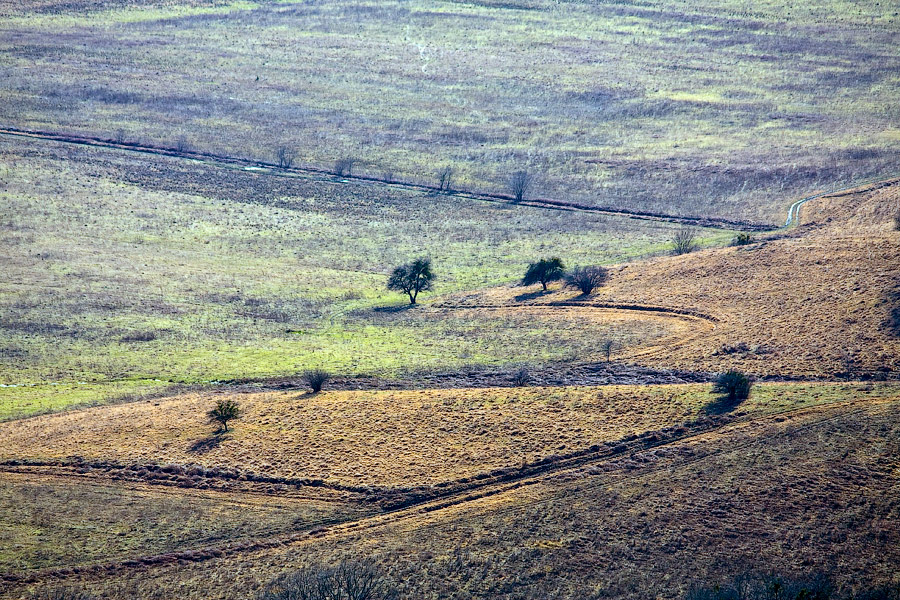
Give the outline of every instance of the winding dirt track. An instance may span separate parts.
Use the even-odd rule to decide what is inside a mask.
[[[791,409],[759,417],[730,418],[722,417],[709,419],[709,423],[682,435],[674,435],[660,439],[655,431],[630,442],[624,451],[619,444],[546,465],[536,472],[530,471],[498,481],[475,483],[471,486],[371,516],[335,524],[324,524],[298,532],[284,533],[261,539],[236,542],[215,547],[201,547],[109,563],[17,573],[0,574],[0,592],[21,585],[74,578],[94,578],[186,562],[198,562],[281,547],[313,544],[324,539],[333,539],[408,522],[455,508],[468,503],[509,492],[568,474],[579,476],[578,489],[604,488],[627,479],[638,479],[657,472],[677,468],[785,436],[792,436],[868,410],[881,404],[890,405],[890,400],[865,398],[831,403],[826,405]],[[639,456],[659,458],[656,464],[635,473],[621,472],[611,483],[607,478],[585,472],[585,468]],[[691,443],[700,443],[702,448],[718,438],[726,439],[729,434],[738,435],[738,441],[704,452],[693,451],[670,460],[653,455],[653,451],[668,447],[682,447]],[[510,511],[555,500],[550,496],[512,505],[499,510]],[[61,477],[81,477],[72,471],[46,471],[46,475]],[[5,466],[3,470],[15,472],[15,467]],[[795,425],[792,420],[809,418]],[[742,432],[749,432],[745,439],[739,438]]]

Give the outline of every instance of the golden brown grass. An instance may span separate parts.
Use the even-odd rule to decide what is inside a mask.
[[[735,368],[762,375],[810,377],[834,377],[846,374],[849,357],[850,376],[895,376],[900,370],[900,335],[890,323],[892,311],[900,312],[900,233],[892,230],[891,222],[900,196],[900,184],[823,198],[806,204],[801,212],[803,226],[789,233],[746,246],[706,250],[676,257],[662,257],[612,268],[610,282],[589,301],[644,304],[700,311],[718,318],[715,328],[700,328],[678,340],[668,338],[627,350],[622,357],[642,364],[697,370],[718,371]],[[479,296],[469,295],[465,301],[496,304],[515,303],[516,289],[494,288]],[[531,302],[570,300],[576,297],[571,291],[559,290]]]
[[[289,392],[234,395],[244,413],[225,436],[214,437],[215,426],[208,423],[204,414],[222,394],[192,394],[159,401],[102,407],[0,424],[0,435],[4,440],[0,460],[28,458],[63,459],[71,456],[129,464],[198,464],[207,467],[228,467],[272,476],[321,479],[336,484],[360,486],[401,486],[434,484],[584,449],[589,446],[694,420],[712,398],[706,385],[616,386],[561,388],[514,388],[412,391],[336,391],[311,395]],[[892,395],[898,392],[896,385],[881,385],[867,392],[848,384],[760,384],[739,411],[752,415],[870,395]],[[193,450],[201,441],[211,442]]]
[[[900,480],[898,476],[898,400],[822,406],[795,417],[727,428],[704,439],[703,443],[641,453],[611,461],[602,469],[591,468],[495,496],[400,520],[372,530],[325,537],[260,552],[237,554],[220,560],[135,571],[85,583],[102,598],[134,597],[161,598],[175,593],[179,598],[250,597],[262,582],[286,570],[312,561],[328,563],[347,556],[373,556],[406,598],[428,599],[497,598],[677,598],[694,582],[749,569],[828,572],[843,586],[873,585],[894,579],[900,555]]]

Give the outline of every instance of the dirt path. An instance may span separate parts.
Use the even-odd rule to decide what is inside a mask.
[[[783,436],[814,429],[855,414],[860,414],[890,400],[863,398],[817,406],[792,409],[757,417],[710,417],[686,433],[648,432],[632,440],[591,448],[576,456],[564,457],[547,464],[536,464],[531,468],[511,471],[506,477],[472,483],[466,487],[448,490],[437,497],[414,500],[403,506],[355,520],[249,541],[238,541],[216,547],[196,548],[108,563],[21,573],[0,574],[0,590],[10,591],[15,586],[74,578],[99,578],[130,571],[187,562],[198,562],[292,545],[314,544],[324,539],[333,539],[421,519],[427,515],[436,515],[482,499],[510,492],[566,475],[577,477],[579,489],[607,487],[608,478],[587,472],[586,468],[609,464],[617,476],[613,483],[643,477],[662,470],[671,470]],[[713,440],[727,440],[729,435],[735,435],[738,441],[703,452]],[[657,451],[667,447],[687,449],[672,459],[661,456]],[[627,465],[632,458],[644,466],[633,473]],[[529,505],[554,500],[538,498]],[[73,472],[60,472],[56,475],[79,476]],[[521,511],[522,503],[506,508]],[[7,465],[4,470],[16,470]]]

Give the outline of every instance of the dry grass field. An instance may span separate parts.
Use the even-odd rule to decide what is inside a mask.
[[[178,465],[182,467],[228,468],[270,476],[317,480],[348,486],[390,487],[438,484],[587,449],[592,446],[647,432],[685,425],[702,417],[713,397],[707,385],[619,386],[556,388],[539,387],[463,390],[323,392],[315,395],[292,392],[231,395],[245,411],[228,434],[214,435],[216,427],[207,422],[206,412],[223,394],[193,394],[160,400],[103,407],[0,424],[0,434],[6,442],[0,453],[0,460],[24,459],[63,460],[76,456],[87,461],[110,461],[122,465]],[[860,397],[897,394],[895,384],[884,384],[860,393],[858,384],[769,384],[757,386],[751,399],[741,406],[742,415],[755,416]]]
[[[454,166],[457,187],[503,192],[509,173],[525,167],[539,175],[535,195],[679,214],[707,214],[779,222],[788,199],[834,183],[896,172],[898,64],[896,51],[900,21],[891,2],[737,3],[721,0],[596,3],[529,0],[466,3],[434,0],[297,2],[207,1],[128,2],[42,1],[0,4],[0,50],[4,75],[0,89],[0,123],[9,126],[97,135],[113,139],[179,146],[271,161],[282,144],[296,152],[298,162],[329,168],[340,158],[356,157],[357,172],[433,182],[440,166]]]
[[[774,236],[760,236],[750,245],[716,249],[674,257],[660,257],[612,268],[610,283],[586,301],[569,291],[559,290],[530,301],[544,304],[563,301],[652,305],[696,311],[715,318],[715,327],[698,327],[694,333],[679,340],[663,339],[624,351],[622,360],[702,371],[735,368],[763,376],[832,378],[845,377],[895,378],[900,370],[900,338],[897,327],[900,281],[900,233],[894,229],[893,218],[900,208],[900,183],[885,187],[877,186],[808,202],[801,211],[802,226]],[[515,289],[496,288],[479,295],[467,294],[457,302],[484,305],[518,305]]]
[[[341,600],[708,600],[687,592],[749,573],[829,577],[838,596],[745,598],[741,600],[900,600],[900,107],[900,15],[896,2],[675,0],[0,0],[0,600],[298,600],[261,594],[272,579],[297,570],[368,560],[395,594]],[[535,261],[556,257],[572,267],[605,266],[609,277],[589,295],[554,280],[548,290],[519,284]],[[427,256],[437,278],[413,305],[387,286],[395,267]],[[714,391],[732,369],[746,373],[749,397],[731,398]],[[211,409],[234,401],[241,412],[221,430]],[[677,255],[676,237],[693,234],[695,249]],[[321,391],[307,380],[315,369],[330,376]],[[886,584],[896,587],[894,596],[864,594]],[[514,174],[532,186],[516,198]]]
[[[861,393],[855,401],[820,404],[775,418],[764,417],[722,425],[707,433],[651,450],[633,452],[542,478],[530,485],[424,512],[413,510],[362,521],[354,527],[335,526],[318,535],[269,548],[234,548],[218,558],[156,566],[138,563],[77,574],[37,587],[52,587],[64,582],[88,589],[98,598],[239,598],[252,596],[270,577],[303,564],[334,561],[341,557],[371,556],[403,598],[677,598],[696,580],[716,580],[747,569],[787,565],[796,572],[828,571],[845,590],[890,581],[900,558],[898,433],[896,392],[891,396]],[[6,597],[16,597],[33,586],[7,585]]]

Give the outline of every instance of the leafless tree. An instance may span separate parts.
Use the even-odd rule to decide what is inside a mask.
[[[676,233],[672,240],[673,248],[673,254],[678,255],[686,254],[695,251],[698,247],[696,231],[690,228],[683,228]]]
[[[285,146],[280,146],[276,152],[276,157],[279,169],[288,169],[292,166],[295,156],[294,152]]]
[[[114,141],[118,144],[124,144],[126,136],[124,129],[120,128],[116,130]]]
[[[316,393],[320,392],[325,384],[331,379],[331,374],[323,369],[312,369],[314,370],[309,370],[303,373],[302,378],[305,383]]]
[[[606,361],[608,364],[611,360],[611,356],[612,352],[616,346],[616,341],[609,339],[603,341],[601,346],[606,356]]]
[[[348,177],[352,176],[352,171],[353,167],[356,162],[356,159],[347,157],[336,160],[334,168],[334,175],[341,177]]]
[[[525,198],[533,184],[533,177],[527,170],[521,170],[513,173],[509,178],[508,183],[508,187],[514,198],[517,203],[522,202]]]
[[[452,177],[454,172],[453,168],[450,166],[445,166],[438,172],[439,186],[439,191],[450,192],[451,190]]]
[[[308,567],[279,576],[266,587],[261,596],[263,600],[390,600],[396,597],[394,590],[370,560],[362,561],[343,561],[334,567],[316,566]]]
[[[575,267],[572,272],[566,276],[566,286],[580,290],[584,296],[591,294],[593,290],[603,285],[606,281],[608,277],[607,269],[601,266]]]
[[[190,146],[185,135],[181,134],[177,139],[175,145],[175,151],[179,153],[183,153],[187,152],[190,148]]]

